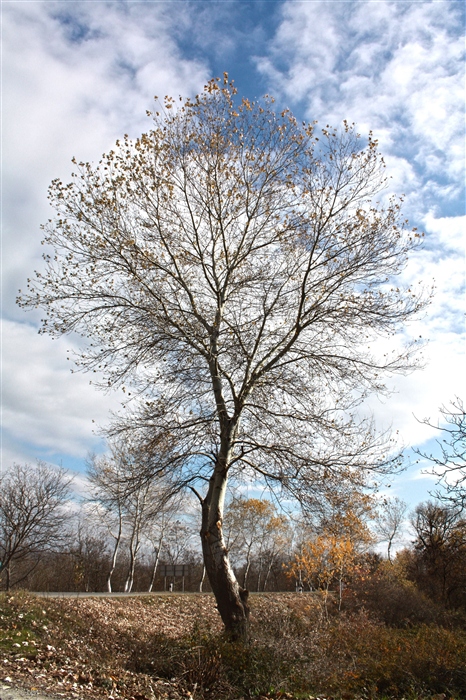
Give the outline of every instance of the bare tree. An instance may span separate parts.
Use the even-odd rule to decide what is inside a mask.
[[[71,567],[67,588],[56,588],[55,590],[63,591],[64,590],[94,592],[101,591],[108,578],[108,573],[110,553],[108,547],[107,528],[93,518],[82,507],[73,529],[73,538],[68,553],[68,557]]]
[[[144,529],[144,534],[145,540],[149,543],[151,550],[153,563],[152,568],[151,578],[149,583],[148,592],[152,591],[155,580],[158,565],[163,546],[172,526],[177,514],[183,509],[181,499],[179,496],[166,500],[158,501],[158,507],[153,517],[148,520]]]
[[[127,506],[126,520],[129,531],[129,562],[127,574],[124,585],[124,591],[128,593],[132,591],[136,561],[141,547],[143,531],[148,515],[148,508],[151,512],[154,507],[150,497],[150,483],[146,481],[143,487],[132,492],[131,497],[128,499]]]
[[[464,605],[466,601],[466,519],[462,516],[461,509],[450,505],[430,501],[418,505],[412,516],[412,525],[416,535],[414,546],[418,565],[417,580],[421,588],[425,590],[433,599],[448,605]]]
[[[252,560],[257,557],[262,548],[263,541],[267,530],[267,525],[274,512],[273,504],[269,501],[258,499],[246,499],[242,497],[231,500],[225,512],[225,537],[231,559],[235,559],[239,562],[243,559],[244,565],[242,585],[246,589]]]
[[[182,563],[183,558],[187,556],[190,550],[193,535],[193,531],[186,522],[178,519],[172,521],[167,529],[162,548],[162,555],[169,563],[174,565]]]
[[[113,549],[107,579],[107,591],[113,590],[111,580],[116,564],[119,551],[123,541],[127,542],[129,553],[129,562],[124,588],[124,592],[132,592],[136,562],[144,539],[153,529],[154,522],[162,513],[167,511],[168,503],[171,493],[164,488],[162,479],[151,480],[146,478],[141,463],[144,458],[132,452],[123,444],[113,443],[110,447],[110,454],[98,457],[92,456],[88,461],[88,478],[93,488],[92,500],[96,505],[95,513],[105,525],[113,541]]]
[[[393,545],[402,535],[404,522],[408,507],[406,502],[396,497],[384,500],[381,505],[375,523],[375,530],[380,542],[387,542],[387,558],[391,563],[391,550]]]
[[[150,582],[149,580],[148,592],[151,592],[153,589],[163,543],[164,543],[165,536],[170,523],[170,517],[164,510],[157,521],[153,522],[145,533],[145,536],[151,547],[152,559],[152,568]]]
[[[4,577],[6,590],[20,581],[13,578],[13,565],[29,559],[29,565],[22,577],[26,576],[44,553],[56,547],[62,542],[66,532],[66,524],[69,517],[64,507],[70,494],[70,484],[72,480],[63,469],[55,469],[39,461],[36,466],[15,464],[7,471],[0,475],[0,579]]]
[[[88,478],[92,488],[92,501],[95,505],[94,514],[105,527],[113,543],[106,581],[106,588],[108,592],[112,592],[112,578],[116,565],[119,551],[123,536],[123,530],[127,485],[122,478],[124,471],[121,452],[115,446],[109,456],[105,455],[98,457],[94,455],[90,456],[87,466]]]
[[[269,521],[261,543],[258,559],[257,586],[257,591],[266,590],[273,567],[279,565],[280,561],[288,557],[292,549],[292,544],[293,534],[290,522],[286,515],[282,514],[275,514]]]
[[[228,559],[222,528],[224,502],[228,480],[246,472],[268,485],[303,501],[316,499],[323,482],[359,479],[365,470],[391,471],[386,440],[376,436],[371,422],[358,419],[353,409],[370,391],[383,391],[382,375],[414,368],[414,345],[386,354],[375,341],[391,335],[425,304],[420,296],[392,281],[405,265],[409,251],[419,243],[422,235],[406,227],[399,200],[375,201],[386,184],[382,162],[372,135],[364,142],[348,122],[341,131],[298,122],[288,109],[277,115],[270,97],[258,103],[238,99],[226,75],[223,82],[213,79],[195,99],[176,102],[169,96],[154,117],[154,128],[135,141],[126,137],[95,167],[74,161],[77,169],[71,184],[53,181],[49,197],[58,215],[45,226],[45,243],[52,247],[44,272],[38,272],[19,302],[26,307],[42,307],[48,312],[42,331],[56,335],[77,332],[89,339],[77,363],[84,369],[104,373],[103,385],[130,389],[132,407],[113,430],[125,430],[155,458],[151,473],[169,474],[175,488],[190,487],[197,494],[202,511],[201,541],[207,574],[228,634],[239,639],[248,635],[248,592],[238,584]]]
[[[444,492],[435,495],[447,501],[452,505],[464,509],[466,505],[466,415],[462,398],[456,397],[448,407],[442,406],[440,411],[447,425],[432,424],[429,419],[422,420],[425,424],[435,428],[442,433],[442,440],[436,440],[441,452],[439,456],[417,450],[414,451],[433,465],[430,472],[438,477],[440,485],[444,487]]]

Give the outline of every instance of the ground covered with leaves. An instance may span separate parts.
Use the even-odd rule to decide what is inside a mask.
[[[265,594],[252,596],[251,643],[247,645],[231,644],[222,636],[220,621],[212,595],[162,595],[116,598],[37,598],[27,593],[0,594],[0,680],[14,687],[32,688],[68,698],[147,700],[235,700],[250,698],[286,698],[297,700],[312,698],[340,699],[427,698],[462,700],[466,697],[466,634],[462,628],[435,624],[387,625],[363,610],[342,613],[325,607],[317,594]]]

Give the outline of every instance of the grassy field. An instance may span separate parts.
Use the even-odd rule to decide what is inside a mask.
[[[340,613],[330,605],[328,616],[319,594],[264,594],[252,597],[251,642],[248,646],[228,643],[222,636],[220,622],[212,595],[172,595],[118,598],[38,598],[26,593],[0,594],[0,628],[1,680],[16,685],[62,695],[67,698],[121,698],[137,700],[187,699],[200,700],[238,700],[242,698],[284,698],[299,700],[319,697],[334,700],[403,698],[407,700],[426,698],[464,700],[466,696],[466,633],[461,627],[435,623],[388,625],[361,609]]]

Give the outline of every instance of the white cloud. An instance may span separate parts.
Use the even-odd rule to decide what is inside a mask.
[[[91,493],[91,487],[87,477],[80,473],[73,473],[73,484],[72,484],[74,496],[80,499],[85,499],[90,497]]]
[[[432,436],[433,430],[418,423],[414,417],[437,416],[439,406],[464,391],[465,344],[464,339],[464,218],[453,215],[461,205],[460,188],[463,182],[464,161],[464,45],[460,17],[462,10],[455,2],[431,3],[404,3],[381,1],[340,3],[285,3],[279,28],[263,55],[256,58],[258,68],[269,80],[271,92],[297,109],[305,109],[308,118],[336,125],[345,118],[356,122],[362,134],[373,128],[386,160],[390,191],[406,194],[405,211],[414,224],[426,231],[425,247],[413,254],[399,282],[407,286],[422,282],[428,287],[435,283],[435,296],[425,315],[405,330],[414,337],[421,336],[430,340],[424,352],[425,369],[389,381],[395,393],[382,401],[373,396],[368,404],[381,428],[393,425],[406,445],[422,444]]]
[[[400,444],[411,446],[422,445],[437,434],[435,430],[419,422],[428,417],[436,424],[440,405],[447,403],[456,395],[466,396],[466,378],[464,372],[466,361],[466,350],[464,320],[464,286],[465,282],[464,241],[462,234],[466,222],[465,217],[445,217],[437,219],[430,213],[425,216],[426,246],[412,256],[400,280],[401,284],[412,285],[421,280],[427,286],[434,281],[435,287],[433,299],[424,316],[412,323],[406,330],[411,337],[421,336],[428,342],[422,353],[423,369],[416,370],[410,375],[396,378],[388,382],[394,392],[392,396],[381,400],[376,397],[370,399],[368,406],[373,412],[378,426],[386,428],[390,426],[399,433]]]
[[[425,224],[427,229],[437,236],[438,240],[442,247],[448,250],[452,250],[459,255],[464,254],[465,242],[466,220],[466,216],[436,218],[431,211],[424,218]]]
[[[93,432],[92,418],[99,424],[106,424],[109,407],[118,408],[117,398],[102,395],[89,386],[89,375],[71,375],[65,351],[74,345],[70,338],[54,341],[36,334],[40,313],[25,314],[15,306],[14,298],[19,287],[25,287],[26,279],[41,263],[40,226],[50,215],[46,198],[46,187],[55,176],[68,180],[72,171],[71,159],[96,160],[125,132],[136,135],[152,126],[144,111],[153,107],[153,94],[191,94],[199,91],[207,78],[206,68],[199,60],[183,58],[173,37],[174,16],[168,5],[137,3],[9,3],[3,7],[3,160],[3,313],[8,318],[3,325],[3,462],[34,460],[36,454],[44,458],[62,453],[79,463],[89,450],[100,444]],[[185,12],[183,6],[177,6],[177,16]]]
[[[40,226],[49,216],[45,191],[54,177],[69,179],[72,168],[70,160],[74,155],[80,160],[97,160],[125,131],[135,136],[152,126],[144,111],[153,107],[153,94],[190,94],[199,91],[206,79],[206,69],[200,62],[184,60],[170,34],[171,19],[164,5],[152,5],[149,13],[142,4],[96,3],[12,3],[3,7],[3,101],[8,106],[3,115],[3,147],[4,205],[3,224],[5,232],[4,255],[9,264],[4,269],[5,303],[8,313],[15,315],[13,300],[14,292],[37,263],[40,252]]]
[[[101,442],[93,431],[106,422],[110,408],[117,409],[119,405],[116,394],[105,395],[93,389],[89,382],[89,377],[81,374],[71,374],[71,363],[66,359],[74,345],[69,337],[55,340],[38,335],[35,327],[10,321],[3,321],[3,349],[2,360],[3,382],[3,428],[11,441],[25,441],[43,451],[60,452],[85,458],[87,450]]]
[[[458,196],[458,176],[462,170],[464,151],[463,107],[464,103],[464,46],[460,18],[461,10],[456,2],[408,4],[384,1],[339,3],[284,3],[282,22],[265,54],[257,58],[258,69],[270,79],[271,89],[296,106],[304,103],[308,117],[336,125],[346,118],[357,123],[363,133],[373,128],[384,153],[400,156],[425,169],[424,175],[438,176],[440,167],[443,177],[455,182],[455,191]],[[417,189],[413,180],[411,191]]]
[[[433,341],[424,349],[425,369],[419,369],[407,376],[401,376],[387,383],[393,390],[393,395],[383,399],[373,397],[366,403],[374,415],[378,427],[383,428],[391,427],[398,432],[400,444],[408,446],[422,445],[434,435],[435,431],[419,422],[426,417],[437,417],[440,406],[455,396],[464,392],[464,382],[459,374],[465,360],[464,353],[457,343],[456,336],[452,336],[450,343],[444,337],[440,343]]]

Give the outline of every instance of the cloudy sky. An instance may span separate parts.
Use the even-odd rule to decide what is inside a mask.
[[[465,4],[460,0],[428,2],[360,1],[185,1],[135,2],[107,0],[39,2],[2,0],[2,55],[2,287],[2,465],[41,458],[80,471],[88,451],[103,449],[94,425],[104,425],[110,408],[118,408],[120,396],[95,392],[86,375],[71,374],[66,351],[76,345],[74,337],[53,341],[37,334],[40,315],[25,313],[14,304],[17,292],[41,261],[41,224],[50,216],[45,193],[52,178],[70,179],[71,159],[96,161],[125,132],[134,137],[151,127],[144,112],[152,107],[153,95],[190,96],[200,91],[209,78],[228,72],[242,95],[253,98],[272,93],[280,106],[289,106],[298,118],[338,125],[344,119],[355,121],[363,134],[372,128],[387,162],[393,192],[406,195],[405,211],[411,223],[426,232],[426,246],[412,258],[403,278],[436,284],[436,296],[426,315],[408,330],[429,340],[424,356],[425,369],[391,383],[394,392],[388,400],[371,399],[370,406],[380,427],[392,426],[405,446],[429,448],[435,432],[415,420],[428,417],[437,422],[439,406],[464,393],[464,280],[465,276],[464,145],[464,52]],[[414,503],[426,497],[434,482],[419,473],[423,464],[413,466],[390,490]]]

